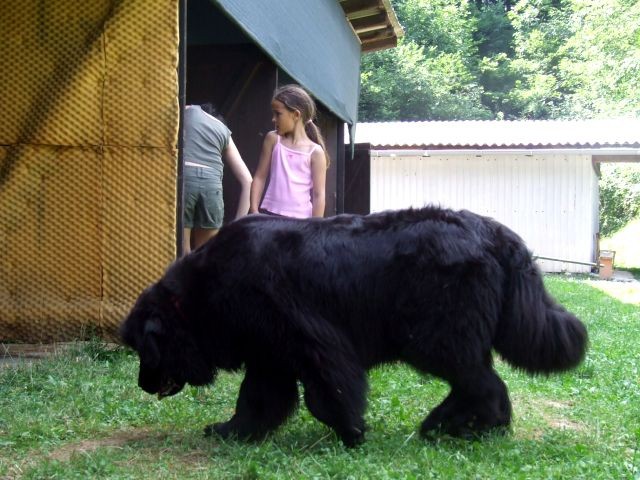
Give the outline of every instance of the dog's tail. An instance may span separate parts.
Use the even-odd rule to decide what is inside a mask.
[[[511,365],[531,373],[548,373],[567,370],[577,366],[584,357],[588,340],[587,330],[580,320],[552,299],[545,289],[541,275],[534,263],[529,252],[522,242],[510,242],[513,248],[503,260],[506,269],[505,304],[494,338],[494,347]]]

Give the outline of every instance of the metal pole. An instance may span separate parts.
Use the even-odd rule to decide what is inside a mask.
[[[539,259],[545,260],[556,261],[566,263],[570,263],[575,264],[584,265],[601,268],[604,265],[592,262],[583,262],[564,259],[560,259],[556,258],[539,256],[534,254],[533,258],[534,260]]]

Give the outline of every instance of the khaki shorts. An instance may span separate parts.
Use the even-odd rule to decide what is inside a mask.
[[[207,168],[195,167],[185,167],[184,186],[184,201],[183,224],[184,228],[195,228],[218,229],[222,226],[224,217],[224,207],[222,186],[218,177],[214,172]]]

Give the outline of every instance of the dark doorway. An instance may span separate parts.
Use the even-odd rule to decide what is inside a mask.
[[[272,129],[270,104],[272,93],[278,85],[297,82],[290,77],[267,56],[255,41],[247,36],[238,25],[216,6],[207,0],[189,0],[186,4],[186,35],[182,36],[186,44],[183,50],[185,68],[184,90],[185,104],[213,103],[222,118],[232,131],[234,141],[251,173],[255,172],[264,135]],[[332,163],[327,173],[325,217],[342,212],[342,189],[337,187],[341,183],[344,152],[343,122],[317,101],[318,111],[317,123],[322,130]],[[225,223],[233,219],[237,206],[240,189],[239,185],[231,173],[225,170],[223,185],[225,209]]]
[[[251,173],[255,171],[262,142],[265,134],[272,129],[272,125],[269,104],[272,93],[277,83],[277,70],[254,45],[194,45],[187,48],[187,104],[213,103],[223,120],[231,130],[235,143]],[[225,207],[225,222],[230,221],[235,214],[239,192],[239,186],[235,178],[225,169],[223,188]]]
[[[367,143],[365,144],[355,144],[353,158],[349,158],[349,152],[346,152],[345,170],[344,191],[344,212],[366,215],[370,213],[370,192],[371,184],[370,180],[371,172],[371,160],[370,155],[371,145]],[[344,150],[351,150],[351,146],[347,145]]]
[[[189,0],[187,15],[186,82],[186,104],[213,103],[223,120],[233,132],[234,141],[250,171],[255,172],[263,137],[272,127],[269,104],[272,93],[277,84],[277,68],[252,41],[230,20],[207,0]],[[235,178],[225,169],[223,187],[225,210],[225,222],[232,220],[236,210],[239,193],[239,186]]]

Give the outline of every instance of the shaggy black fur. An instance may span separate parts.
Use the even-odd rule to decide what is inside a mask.
[[[469,212],[430,207],[363,216],[343,215],[327,219],[297,220],[271,216],[253,215],[225,226],[213,240],[171,266],[162,279],[144,292],[121,328],[122,339],[140,355],[139,386],[146,391],[164,396],[177,393],[187,383],[201,385],[213,382],[217,369],[247,369],[232,419],[206,428],[223,436],[258,439],[282,424],[295,408],[298,400],[297,381],[303,383],[305,404],[315,417],[334,429],[348,447],[363,441],[368,368],[399,359],[421,371],[444,379],[452,387],[448,397],[425,418],[420,431],[425,435],[435,431],[464,436],[508,425],[512,417],[507,388],[492,367],[492,347],[512,365],[532,373],[562,371],[576,366],[583,358],[587,342],[587,330],[577,318],[552,300],[545,290],[542,279],[521,239],[504,225]]]

